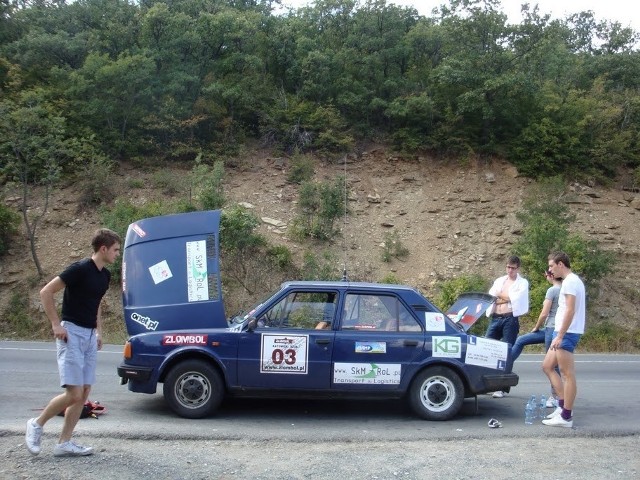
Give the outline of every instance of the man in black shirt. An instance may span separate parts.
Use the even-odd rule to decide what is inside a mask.
[[[72,264],[63,272],[48,283],[39,293],[45,312],[51,323],[54,337],[56,341],[60,382],[65,391],[51,400],[39,417],[30,419],[27,423],[26,445],[31,454],[36,455],[40,452],[43,427],[46,422],[61,412],[65,412],[63,427],[58,443],[54,448],[54,456],[81,456],[93,454],[93,449],[72,443],[71,438],[74,430],[95,379],[97,351],[102,348],[100,308],[101,301],[108,288],[110,280],[110,272],[104,267],[114,262],[119,255],[121,240],[115,232],[107,229],[99,229],[92,238],[93,256]],[[54,295],[64,289],[62,315],[59,316],[55,306]]]

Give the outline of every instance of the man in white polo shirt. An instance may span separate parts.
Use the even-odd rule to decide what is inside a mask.
[[[567,254],[562,252],[550,254],[548,262],[549,268],[555,277],[563,279],[558,302],[558,309],[556,313],[556,320],[552,343],[544,359],[542,367],[558,395],[558,406],[554,412],[547,416],[543,421],[544,425],[570,428],[574,425],[572,413],[577,390],[577,385],[575,375],[574,351],[585,328],[586,310],[586,301],[585,288],[581,279],[571,271],[570,260]],[[556,364],[560,368],[561,376],[555,370]]]
[[[491,317],[485,337],[506,342],[513,346],[519,334],[519,317],[527,313],[529,309],[529,282],[519,274],[521,262],[518,256],[513,255],[507,259],[506,274],[496,279],[488,292],[496,298]],[[493,398],[503,398],[507,392],[497,391],[493,393]]]

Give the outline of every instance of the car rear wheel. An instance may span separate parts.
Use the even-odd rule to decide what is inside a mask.
[[[163,387],[163,394],[170,408],[178,415],[187,418],[203,418],[213,413],[219,406],[224,396],[224,384],[218,371],[212,365],[200,360],[188,360],[175,365],[166,376]]]
[[[425,419],[441,421],[450,419],[458,413],[464,400],[464,387],[459,375],[447,367],[437,366],[425,369],[417,375],[412,383],[409,394],[409,402],[416,414]]]

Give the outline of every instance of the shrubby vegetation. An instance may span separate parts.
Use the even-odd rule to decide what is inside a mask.
[[[334,226],[337,219],[346,214],[346,206],[344,196],[345,182],[343,178],[338,177],[333,183],[308,181],[301,184],[299,191],[298,214],[291,227],[294,237],[299,239],[310,238],[321,240],[331,240],[336,234]]]
[[[441,155],[506,155],[525,174],[538,177],[558,174],[606,179],[612,177],[620,166],[640,166],[638,136],[640,125],[638,33],[620,25],[594,18],[592,12],[576,12],[559,21],[526,6],[521,24],[509,24],[498,0],[450,0],[429,17],[386,2],[320,1],[282,15],[273,15],[273,1],[198,0],[137,2],[90,0],[80,2],[4,2],[0,8],[0,106],[4,118],[22,117],[32,123],[30,130],[3,125],[0,144],[6,147],[13,137],[30,138],[53,151],[61,169],[91,160],[70,149],[62,156],[62,145],[69,140],[93,139],[107,158],[127,159],[151,155],[171,161],[192,161],[201,153],[223,155],[236,154],[245,142],[255,139],[288,153],[314,151],[329,159],[350,151],[363,140],[387,140],[405,153],[426,149]]]
[[[530,187],[524,200],[522,208],[517,216],[524,228],[513,248],[513,253],[519,256],[522,262],[522,270],[529,280],[531,292],[531,310],[530,317],[537,318],[542,307],[545,293],[549,285],[542,274],[548,267],[548,255],[555,251],[564,251],[570,256],[572,270],[580,276],[585,283],[589,300],[593,299],[597,292],[597,285],[600,279],[612,272],[615,266],[615,256],[610,252],[604,251],[595,240],[585,239],[582,235],[571,232],[570,225],[574,220],[565,201],[565,184],[559,176],[547,179],[542,179]]]
[[[383,245],[382,260],[384,262],[390,262],[394,258],[400,259],[404,258],[409,255],[409,250],[403,244],[399,237],[399,233],[395,230],[392,232],[387,232],[384,237]]]
[[[2,199],[0,196],[0,256],[6,254],[10,246],[13,235],[17,233],[20,220],[19,215],[1,201]]]

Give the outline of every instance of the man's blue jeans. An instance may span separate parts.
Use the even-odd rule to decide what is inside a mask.
[[[545,344],[545,352],[548,350],[551,342],[554,329],[552,328],[545,328],[545,329],[532,332],[519,336],[512,347],[512,360],[515,361],[520,355],[524,347],[528,345],[541,344]]]
[[[485,337],[497,340],[502,340],[512,345],[514,345],[519,332],[519,318],[511,315],[506,316],[494,316],[492,317],[486,332]]]

